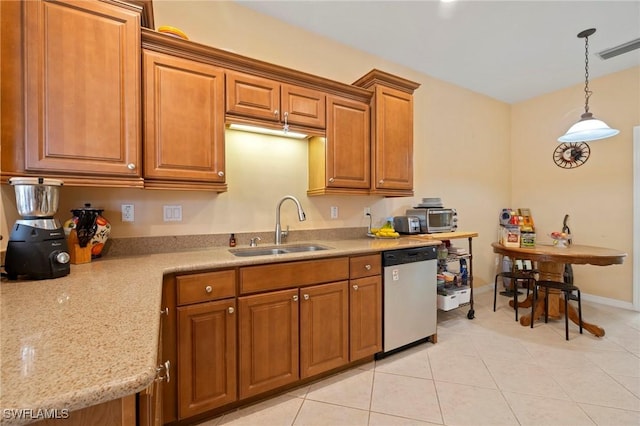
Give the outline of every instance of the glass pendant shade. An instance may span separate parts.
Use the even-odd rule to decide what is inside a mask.
[[[619,130],[610,128],[607,124],[600,120],[593,117],[592,113],[586,113],[582,115],[581,120],[576,123],[562,136],[557,140],[560,142],[585,142],[603,139],[617,135]]]
[[[564,135],[558,138],[558,142],[588,142],[603,139],[617,135],[620,131],[611,128],[604,122],[593,117],[593,114],[589,112],[589,99],[592,93],[589,89],[589,66],[588,43],[588,37],[592,35],[596,32],[595,27],[581,31],[576,37],[585,39],[585,86],[584,90],[585,96],[585,111],[580,120],[572,126],[569,129]]]

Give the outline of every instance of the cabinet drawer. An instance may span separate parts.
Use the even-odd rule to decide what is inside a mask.
[[[280,83],[272,80],[241,73],[226,72],[226,112],[229,114],[245,116],[276,122],[279,121],[280,89]]]
[[[240,292],[244,294],[255,292],[272,290],[330,282],[348,279],[349,273],[349,262],[347,257],[334,258],[295,262],[253,266],[240,269]]]
[[[176,276],[177,288],[177,304],[182,305],[220,299],[230,297],[234,297],[236,293],[236,288],[235,284],[236,278],[236,274],[235,270],[226,270],[188,275]]]
[[[369,276],[372,276],[381,274],[381,256],[380,252],[375,254],[355,257],[350,257],[350,277],[351,279]]]

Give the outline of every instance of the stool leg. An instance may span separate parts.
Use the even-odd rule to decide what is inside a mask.
[[[517,282],[514,278],[513,283],[514,281],[514,298],[513,303],[514,301],[515,316],[515,320],[517,323],[518,319],[518,297]]]
[[[582,334],[583,333],[582,320],[581,298],[581,294],[579,288],[577,291],[578,304],[579,320],[579,326],[580,334]]]
[[[496,307],[497,289],[497,284],[499,275],[496,275],[494,282],[494,293],[493,308],[494,313],[496,311]]]
[[[537,284],[536,286],[534,282],[533,293],[533,299],[532,304],[531,315],[530,328],[533,328],[534,318],[534,313],[536,304],[537,294]]]
[[[531,284],[532,279],[531,281],[531,279],[527,279],[526,281],[527,285],[527,290],[526,295],[527,299],[529,296]]]
[[[567,342],[569,340],[569,336],[568,313],[568,306],[569,292],[565,292],[565,298],[564,302],[565,306],[565,334]]]

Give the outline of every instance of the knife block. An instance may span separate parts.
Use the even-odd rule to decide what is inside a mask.
[[[71,264],[78,264],[87,263],[91,262],[91,248],[90,244],[85,247],[80,247],[77,236],[77,233],[75,229],[71,229],[68,240],[68,246]]]

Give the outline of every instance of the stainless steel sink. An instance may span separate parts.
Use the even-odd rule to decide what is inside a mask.
[[[293,245],[272,246],[266,247],[252,247],[246,248],[230,249],[229,252],[238,257],[247,257],[271,255],[278,255],[282,254],[318,251],[331,249],[331,247],[324,246],[316,244],[295,244]]]
[[[320,245],[315,244],[311,244],[309,245],[294,245],[288,246],[284,249],[288,252],[300,252],[315,251],[326,250],[330,248]]]

